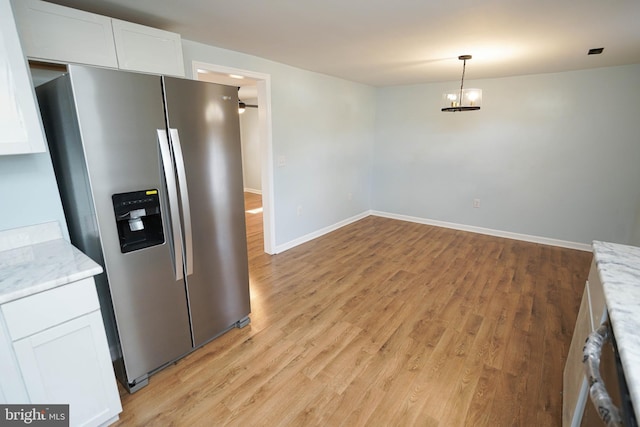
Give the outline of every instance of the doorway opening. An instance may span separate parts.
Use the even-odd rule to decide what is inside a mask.
[[[248,105],[257,105],[258,121],[257,137],[259,148],[260,172],[260,190],[262,201],[262,206],[264,253],[275,254],[275,222],[273,196],[274,192],[273,175],[272,121],[271,116],[271,94],[270,75],[251,71],[194,61],[192,65],[192,74],[194,79],[239,87],[239,98]],[[245,165],[243,163],[243,174]]]

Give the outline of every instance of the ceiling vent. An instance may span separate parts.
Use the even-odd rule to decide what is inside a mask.
[[[598,55],[603,53],[604,48],[591,48],[593,49],[589,49],[588,54],[589,55]]]

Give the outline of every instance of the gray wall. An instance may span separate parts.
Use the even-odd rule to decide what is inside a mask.
[[[631,243],[640,210],[640,65],[571,72],[465,82],[467,87],[483,88],[483,109],[476,112],[440,113],[441,94],[457,83],[380,88],[377,95],[377,112],[372,189],[372,209],[397,214],[588,244],[594,239],[625,243]],[[475,210],[471,204],[474,198],[480,199],[481,207]]]
[[[47,222],[56,221],[60,223],[64,237],[68,240],[68,232],[50,158],[48,153],[0,156],[0,230],[4,230]]]
[[[372,209],[380,211],[588,244],[593,239],[640,244],[640,105],[637,101],[640,84],[640,65],[467,82],[468,87],[477,86],[485,91],[482,111],[469,113],[440,113],[441,94],[458,83],[375,88],[306,71],[256,57],[183,40],[183,46],[188,75],[194,60],[271,74],[274,160],[285,155],[288,164],[282,168],[274,167],[277,246]],[[0,230],[56,220],[67,230],[48,154],[0,156]],[[480,209],[471,208],[474,197],[482,200]],[[298,205],[304,209],[301,217],[296,214]]]
[[[248,55],[189,41],[182,40],[186,73],[191,74],[193,60],[269,74],[271,78],[272,108],[272,130],[274,161],[274,206],[276,218],[276,247],[367,211],[370,205],[371,157],[375,115],[375,88],[307,71]],[[286,156],[286,166],[278,168],[275,163],[279,156]],[[298,206],[302,206],[302,215],[297,215]]]
[[[258,108],[246,108],[244,113],[239,115],[242,150],[243,176],[244,189],[255,192],[261,192],[262,188],[261,183],[261,159],[259,133]],[[256,105],[258,101],[254,99],[244,100],[248,104]]]
[[[0,230],[4,230],[46,222],[55,221],[59,222],[64,237],[69,240],[68,231],[58,191],[54,173],[49,153],[0,156]],[[36,86],[61,75],[61,71],[36,70],[35,76],[32,71],[32,80]]]

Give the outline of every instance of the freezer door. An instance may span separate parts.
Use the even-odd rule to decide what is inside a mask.
[[[243,191],[237,88],[190,80],[163,77],[168,125],[174,150],[182,150],[175,155],[179,182],[183,171],[186,181],[178,185],[181,193],[183,220],[192,222],[182,227],[185,231],[185,254],[189,254],[190,246],[192,259],[185,259],[185,267],[193,270],[186,278],[194,341],[196,346],[205,343],[248,315],[250,311],[248,268]],[[179,162],[181,156],[184,162],[182,171]]]
[[[127,377],[130,382],[190,351],[192,347],[184,281],[176,278],[171,241],[172,231],[157,129],[166,129],[160,77],[119,71],[75,66],[69,67],[86,166],[94,203],[100,243],[104,254],[104,261],[119,334]],[[126,253],[121,252],[112,198],[114,194],[158,189],[165,243]]]

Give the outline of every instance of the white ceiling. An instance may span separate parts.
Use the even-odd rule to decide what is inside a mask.
[[[49,0],[52,2],[180,33],[183,38],[253,55],[301,68],[377,86],[458,80],[462,70],[457,55],[470,54],[474,57],[467,64],[467,78],[471,79],[565,71],[636,63],[640,63],[640,1],[636,0],[448,0],[282,0],[260,1],[234,0]],[[597,56],[587,56],[588,48],[605,47],[604,54]]]

